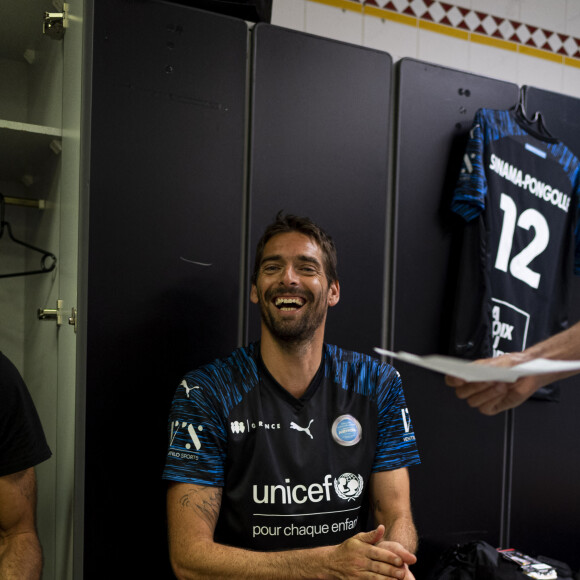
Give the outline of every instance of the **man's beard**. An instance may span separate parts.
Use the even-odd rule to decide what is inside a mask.
[[[277,290],[278,291],[267,291],[265,297],[258,293],[261,316],[262,320],[273,336],[279,340],[289,345],[297,345],[310,341],[314,335],[316,330],[324,323],[327,309],[322,302],[322,296],[316,301],[312,293],[305,291],[302,292]],[[301,316],[296,319],[283,319],[270,312],[268,305],[272,304],[272,300],[276,295],[290,296],[288,295],[303,296],[306,300],[306,304],[301,308],[308,308],[311,312],[306,312]]]

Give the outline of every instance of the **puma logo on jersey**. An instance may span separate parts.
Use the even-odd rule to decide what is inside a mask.
[[[293,429],[304,432],[312,439],[313,439],[313,437],[310,431],[310,427],[313,421],[311,419],[307,427],[301,427],[295,423],[293,422],[290,423],[290,428]]]
[[[195,389],[199,389],[201,387],[197,386],[189,387],[185,379],[181,382],[181,386],[185,387],[187,399],[188,397],[189,399],[189,394],[191,390]]]

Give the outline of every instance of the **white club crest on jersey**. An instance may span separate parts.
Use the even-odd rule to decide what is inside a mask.
[[[311,419],[307,427],[302,427],[293,422],[290,423],[290,428],[293,429],[304,432],[312,439],[313,439],[313,437],[310,431],[310,427],[313,421],[313,419]]]
[[[353,416],[349,414],[345,414],[336,418],[332,425],[331,432],[333,438],[335,442],[342,446],[352,446],[358,444],[362,437],[362,427],[359,421]]]

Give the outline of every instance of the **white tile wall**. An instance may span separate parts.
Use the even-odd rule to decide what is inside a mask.
[[[313,2],[306,2],[306,21],[305,31],[309,33],[315,34],[329,38],[360,45],[362,44],[362,13],[350,10],[342,9]]]
[[[470,55],[469,70],[474,73],[510,82],[514,82],[517,77],[518,63],[518,54],[514,52],[475,43],[470,43]]]
[[[305,29],[306,11],[306,0],[281,0],[273,2],[272,8],[271,23],[295,30],[304,31]]]
[[[528,85],[556,92],[563,92],[564,66],[554,63],[549,63],[540,67],[538,63],[539,59],[525,55],[518,55],[518,69],[516,81],[519,86]]]
[[[566,0],[551,0],[547,1],[537,0],[519,0],[521,3],[521,8],[520,21],[529,24],[553,31],[561,32],[565,31],[566,23]]]
[[[419,28],[371,16],[364,16],[363,23],[363,40],[364,46],[384,51],[390,54],[395,61],[406,56],[417,54],[418,50],[419,34]]]
[[[273,0],[273,23],[279,25],[355,44],[359,44],[388,52],[395,61],[406,56],[521,84],[529,84],[539,88],[559,92],[580,98],[580,69],[551,61],[477,43],[464,41],[448,35],[434,32],[376,17],[334,7],[309,0]],[[479,11],[580,38],[580,0],[447,0],[450,4]]]
[[[419,45],[417,55],[418,59],[427,61],[445,66],[462,70],[469,70],[469,43],[464,40],[450,37],[427,30],[419,30]]]
[[[577,68],[568,66],[564,67],[563,78],[563,84],[560,92],[580,98],[580,68]]]
[[[470,8],[479,11],[499,17],[520,21],[520,10],[521,0],[472,0]],[[450,3],[459,5],[455,1]]]
[[[566,13],[565,25],[564,32],[572,36],[580,37],[580,2],[577,0],[568,0],[567,4]]]

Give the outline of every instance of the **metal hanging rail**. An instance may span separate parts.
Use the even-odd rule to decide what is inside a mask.
[[[45,200],[41,199],[31,199],[5,196],[4,199],[5,204],[10,205],[29,207],[44,210],[46,205]]]

